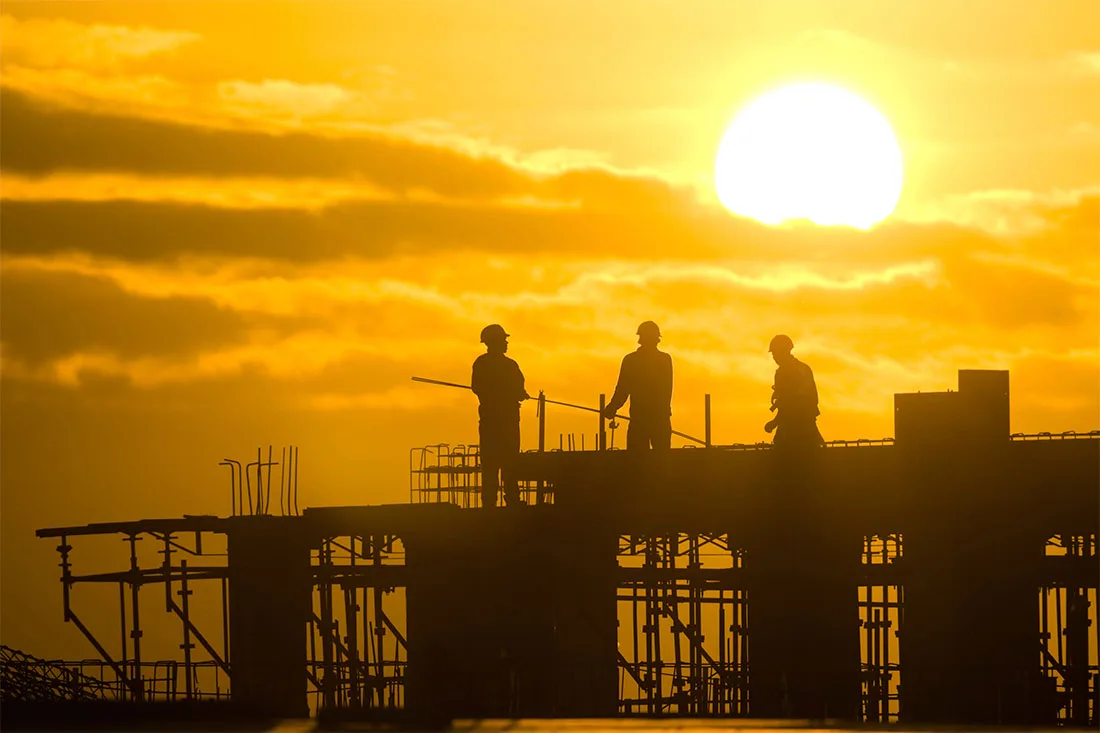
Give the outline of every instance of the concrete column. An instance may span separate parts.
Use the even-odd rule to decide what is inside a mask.
[[[229,560],[229,596],[231,693],[234,704],[256,714],[289,717],[309,716],[306,673],[307,657],[307,625],[311,607],[311,577],[309,548],[296,529],[294,517],[238,517],[228,534]]]

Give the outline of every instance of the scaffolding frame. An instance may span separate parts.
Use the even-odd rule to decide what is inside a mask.
[[[45,662],[67,691],[77,684],[94,689],[96,697],[129,702],[229,699],[231,687],[227,556],[213,550],[212,536],[229,534],[232,521],[211,516],[186,516],[179,519],[145,520],[38,531],[40,536],[59,539],[64,621],[75,626],[98,653],[99,659]],[[616,590],[619,624],[619,713],[626,714],[715,716],[749,714],[749,600],[743,586],[744,552],[725,534],[671,532],[660,535],[620,535]],[[317,708],[403,709],[408,647],[404,629],[406,580],[402,539],[389,531],[323,537],[312,555],[313,598],[306,674]],[[1051,684],[1059,723],[1083,726],[1100,724],[1097,595],[1097,535],[1068,532],[1048,538],[1038,589],[1037,669]],[[902,558],[902,534],[881,530],[863,539],[863,579],[859,587],[864,720],[873,723],[893,722],[903,718],[904,588],[898,565]],[[472,508],[480,505],[480,474],[477,446],[438,444],[410,453],[410,498],[413,503],[453,503]],[[143,638],[151,620],[139,601],[146,586],[163,588],[164,612],[178,628],[180,659],[150,661]],[[116,536],[126,549],[120,571],[77,575],[72,568],[76,536]],[[119,623],[117,647],[78,610],[78,584],[117,586]],[[271,513],[266,494],[279,483],[281,513],[296,514],[296,481],[269,473],[278,463],[258,457],[251,468],[268,473],[264,497],[249,511]],[[221,592],[221,625],[200,629],[193,612],[196,593],[214,593]],[[1096,432],[1013,435],[1011,441],[1066,441],[1099,437]],[[4,665],[27,675],[42,667],[43,661],[10,654]],[[231,475],[233,512],[253,492],[248,479],[242,492]],[[551,485],[524,482],[525,497],[553,495]],[[826,449],[882,444],[877,441],[833,441]],[[716,446],[703,450],[768,450],[770,446]],[[154,550],[160,561],[148,562]]]
[[[1100,625],[1098,621],[1098,579],[1089,570],[1095,564],[1098,553],[1097,535],[1062,534],[1049,537],[1045,546],[1046,561],[1050,569],[1039,589],[1039,662],[1043,676],[1050,681],[1055,701],[1058,721],[1076,726],[1097,726],[1100,722]]]
[[[313,577],[313,607],[309,621],[308,680],[314,710],[398,710],[404,708],[408,647],[403,627],[405,616],[405,555],[403,541],[394,534],[380,533],[326,537],[312,553]],[[392,648],[387,651],[387,637],[393,638]]]
[[[900,640],[904,615],[904,587],[896,576],[897,564],[902,557],[903,547],[901,533],[884,533],[864,536],[862,555],[863,578],[858,589],[858,602],[861,630],[861,666],[864,722],[883,723],[898,722],[901,714],[901,683]]]
[[[196,517],[179,520],[153,520],[62,529],[42,536],[58,537],[64,622],[72,623],[99,654],[100,659],[52,663],[73,671],[115,699],[135,702],[213,699],[228,700],[230,675],[228,581],[227,553],[204,550],[203,539],[226,532],[216,517]],[[183,660],[143,660],[142,640],[144,636],[141,609],[141,591],[145,586],[163,586],[165,613],[179,621]],[[119,609],[119,640],[117,654],[107,650],[109,645],[77,613],[75,598],[76,585],[118,585]],[[77,536],[107,536],[120,535],[127,548],[127,570],[79,575],[73,572],[73,539]],[[220,588],[221,623],[213,632],[201,630],[192,616],[192,598],[197,588],[208,589],[212,584]],[[147,539],[159,546],[160,564],[142,566],[138,543]],[[201,558],[202,565],[189,564],[187,557]],[[208,658],[196,659],[200,649]]]
[[[619,539],[617,599],[620,632],[618,660],[620,669],[619,710],[625,714],[666,715],[748,715],[748,600],[741,579],[745,551],[730,544],[729,535],[678,532],[656,535],[621,535]],[[625,625],[630,633],[625,653],[622,632]]]
[[[410,449],[409,487],[410,504],[449,503],[464,508],[480,508],[482,504],[482,477],[479,446],[472,444],[451,444],[441,443]],[[547,481],[518,480],[520,499],[527,504],[553,504],[553,488]]]

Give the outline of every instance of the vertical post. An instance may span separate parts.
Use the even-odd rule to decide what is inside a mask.
[[[540,390],[538,397],[537,409],[538,415],[538,452],[545,452],[545,439],[546,419],[545,415],[546,403],[545,393]]]
[[[709,393],[705,395],[705,447],[711,447],[712,443],[711,436],[711,396]]]
[[[272,455],[273,447],[268,443],[267,450],[267,493],[264,497],[264,505],[267,509],[268,514],[272,514]]]
[[[336,682],[333,645],[332,590],[332,582],[327,582],[321,587],[320,594],[321,617],[319,626],[322,639],[322,650],[324,675],[322,679],[322,709],[332,712],[336,706]],[[320,551],[320,564],[327,577],[331,577],[332,565],[331,559],[332,551],[330,540],[326,538],[322,543]]]
[[[606,420],[603,413],[606,406],[606,395],[602,393],[599,396],[599,427],[598,450],[603,451],[607,450],[606,429]]]
[[[141,661],[141,643],[142,633],[140,625],[139,596],[141,584],[139,568],[136,553],[137,536],[132,534],[127,537],[130,545],[130,556],[131,596],[133,628],[130,633],[133,650],[134,672],[132,679],[134,696],[136,700],[144,700]]]
[[[356,588],[350,587],[343,587],[344,595],[346,626],[346,642],[348,653],[349,670],[348,681],[348,705],[354,708],[361,708],[361,685],[359,675],[360,668],[357,618],[358,606],[357,602],[358,592]],[[354,549],[355,537],[351,536],[351,541],[353,549],[352,558],[354,560]]]
[[[363,669],[370,673],[371,669],[371,662],[374,658],[374,637],[371,633],[371,619],[370,588],[363,586]],[[374,691],[369,688],[364,679],[362,699],[365,707],[369,707],[374,699]],[[366,561],[367,547],[367,535],[363,535],[363,560]]]
[[[164,548],[161,552],[164,557],[162,568],[164,578],[165,598],[165,612],[172,612],[172,600],[171,596],[172,590],[171,562],[172,548],[171,542],[174,536],[171,532],[166,532],[163,538]]]
[[[257,460],[256,464],[257,480],[256,515],[263,515],[263,496],[262,467],[263,463],[262,458],[262,448],[258,446],[257,451]]]
[[[60,539],[60,543],[56,548],[60,555],[60,566],[62,570],[63,609],[65,622],[70,622],[70,597],[72,581],[71,580],[71,564],[68,559],[71,546],[67,544],[67,539],[63,534]]]
[[[386,685],[386,672],[384,658],[384,637],[386,632],[383,620],[384,612],[383,607],[382,588],[379,583],[373,587],[374,607],[374,618],[376,641],[376,656],[378,684],[377,690],[378,696],[378,708],[383,707],[385,703],[384,696]],[[382,561],[382,544],[384,540],[384,535],[371,535],[373,563],[376,568],[381,569]]]
[[[289,507],[289,486],[286,485],[286,447],[284,446],[281,451],[280,472],[280,490],[279,494],[280,506],[280,515],[287,516],[290,514],[289,508],[284,510],[284,499],[286,502],[286,506]],[[284,486],[287,486],[285,491]]]
[[[193,687],[192,652],[193,645],[190,635],[189,600],[191,592],[188,588],[187,575],[187,559],[182,559],[181,564],[181,589],[177,592],[181,597],[181,603],[183,623],[183,643],[181,647],[184,653],[185,685],[186,699],[191,700],[194,692]]]
[[[723,589],[719,589],[718,594],[718,666],[720,671],[716,703],[713,712],[721,714],[733,712],[728,707],[728,698],[729,680],[735,678],[727,667],[726,649],[727,645],[726,636],[727,629],[726,616],[726,601]]]
[[[120,580],[119,585],[120,615],[121,627],[121,665],[122,669],[126,670],[128,666],[127,618],[126,610],[125,587],[125,582]]]
[[[538,403],[537,407],[538,417],[538,451],[541,453],[545,452],[546,420],[546,400],[544,391],[540,390],[538,397]],[[546,486],[544,480],[540,478],[537,484],[536,491],[536,504],[540,505],[543,503]]]
[[[298,513],[298,482],[299,448],[291,446],[294,448],[294,471],[293,475],[294,483],[293,495],[294,501],[294,512],[296,516]]]
[[[874,668],[874,659],[873,648],[875,643],[872,618],[872,600],[871,595],[872,587],[869,586],[867,590],[868,601],[866,611],[867,617],[864,621],[866,654],[869,664],[868,665],[873,670],[868,680],[868,693],[864,708],[867,722],[875,723],[879,722],[878,715],[878,706],[875,694],[875,679],[873,675],[878,672]]]
[[[227,665],[230,661],[230,628],[229,617],[228,594],[228,577],[222,577],[221,582],[222,629],[223,633],[223,658]]]
[[[359,673],[360,667],[359,642],[357,636],[357,615],[360,608],[358,604],[358,589],[348,586],[344,589],[345,603],[345,614],[347,634],[346,641],[349,654],[349,687],[350,695],[349,704],[353,707],[362,707],[361,685]],[[354,567],[356,563],[356,537],[354,534],[349,537],[350,551],[349,565]],[[366,547],[366,536],[360,538],[361,542],[361,548],[365,557]]]

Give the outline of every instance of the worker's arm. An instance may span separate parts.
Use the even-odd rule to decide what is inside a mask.
[[[671,404],[674,386],[673,363],[670,354],[667,358],[668,367],[666,387],[670,409],[670,416],[671,414]]]
[[[782,396],[785,390],[782,380],[781,371],[777,369],[772,389],[771,402],[770,411],[774,412],[782,407]],[[779,426],[780,418],[782,412],[779,413],[765,424],[764,428],[766,433],[770,434]]]
[[[630,385],[628,359],[625,356],[621,365],[619,377],[615,391],[610,400],[605,407],[603,416],[608,419],[612,419],[617,411],[625,404],[630,394]]]
[[[471,383],[471,390],[480,398],[482,394],[484,386],[480,368],[479,367],[479,360],[475,360],[472,368]]]
[[[517,401],[522,401],[530,399],[530,395],[526,392],[525,385],[525,379],[523,374],[517,363],[516,364],[517,389],[516,396]]]
[[[811,369],[807,365],[808,385],[808,406],[812,413],[815,417],[820,414],[819,407],[819,397],[814,377]]]

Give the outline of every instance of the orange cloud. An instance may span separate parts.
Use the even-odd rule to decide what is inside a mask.
[[[186,31],[168,31],[146,28],[99,24],[85,25],[62,19],[34,18],[22,20],[6,14],[0,17],[0,34],[4,39],[4,63],[41,68],[74,67],[85,69],[112,69],[127,61],[174,50],[200,40],[200,35]]]
[[[329,116],[335,113],[353,114],[357,111],[363,113],[366,100],[364,95],[336,84],[303,84],[281,79],[266,79],[258,83],[239,80],[218,82],[217,93],[227,110],[245,117],[257,117],[264,119],[302,121]]]
[[[1089,199],[1100,197],[1100,184],[1072,190],[1055,190],[1043,192],[1018,189],[984,190],[949,196],[926,204],[908,212],[906,220],[917,222],[949,222],[960,226],[978,228],[998,235],[1015,235],[1035,233],[1051,226],[1048,215],[1051,210],[1074,208]]]
[[[65,201],[102,202],[121,201],[155,203],[162,202],[193,204],[232,209],[272,209],[283,208],[318,210],[337,203],[352,201],[439,201],[446,204],[446,199],[429,191],[414,189],[397,193],[366,181],[351,179],[271,178],[167,177],[152,177],[121,173],[73,173],[60,172],[41,176],[7,173],[2,176],[1,198],[10,201]],[[540,201],[532,200],[529,205],[540,206]]]

